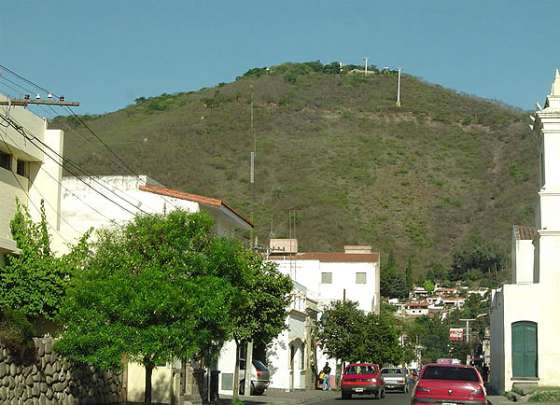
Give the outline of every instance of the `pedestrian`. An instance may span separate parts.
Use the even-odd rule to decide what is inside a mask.
[[[329,380],[331,369],[328,362],[326,362],[324,367],[322,371],[323,377],[323,391],[326,391],[330,389],[330,384]]]

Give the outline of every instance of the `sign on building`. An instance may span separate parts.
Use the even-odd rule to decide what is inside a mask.
[[[464,329],[462,328],[450,328],[449,331],[449,340],[453,342],[463,341],[464,337]]]

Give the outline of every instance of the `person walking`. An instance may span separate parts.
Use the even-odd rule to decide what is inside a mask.
[[[331,369],[328,362],[326,362],[324,367],[321,373],[323,374],[323,391],[331,390],[330,389],[330,383],[329,381]]]

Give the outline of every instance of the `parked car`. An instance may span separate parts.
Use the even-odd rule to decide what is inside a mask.
[[[408,383],[408,374],[406,368],[383,368],[381,371],[381,375],[385,384],[385,390],[398,390],[404,393],[408,392],[409,388]]]
[[[270,373],[268,367],[264,363],[259,360],[253,360],[252,364],[251,377],[251,388],[250,395],[262,395],[268,387],[270,383]],[[239,393],[244,396],[245,386],[245,374],[246,362],[243,358],[240,361],[240,384]]]
[[[380,371],[378,364],[366,363],[354,363],[348,365],[344,370],[341,381],[341,385],[342,399],[350,399],[354,395],[375,395],[376,400],[385,396],[385,387]]]
[[[478,405],[487,405],[486,391],[480,374],[474,367],[448,362],[439,362],[425,365],[420,372],[419,379],[413,391],[411,398],[411,405],[429,404],[432,405],[436,403],[448,405],[457,405],[461,404]]]

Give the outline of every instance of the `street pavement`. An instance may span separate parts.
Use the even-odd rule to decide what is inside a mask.
[[[347,400],[342,400],[339,394],[336,398],[324,399],[317,398],[317,401],[310,400],[305,402],[305,404],[335,405],[362,405],[368,403],[375,405],[410,405],[410,395],[408,394],[387,392],[385,398],[377,400],[372,396],[360,396]]]
[[[391,393],[387,393],[385,398],[377,400],[372,396],[360,396],[350,400],[342,400],[340,392],[333,391],[310,390],[306,391],[286,392],[266,392],[264,396],[241,397],[240,399],[247,405],[316,405],[363,405],[367,404],[378,405],[409,405],[410,401],[410,394]],[[222,397],[217,405],[230,405],[232,401],[230,397]]]

